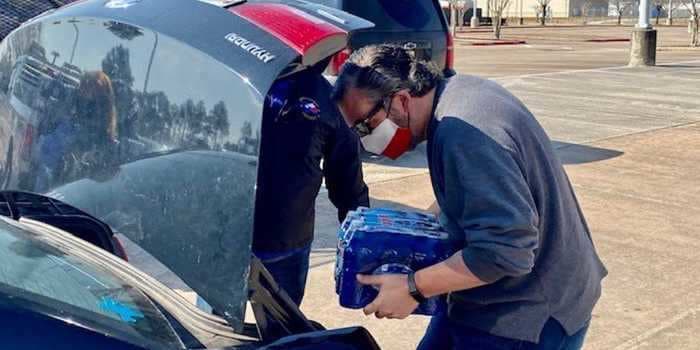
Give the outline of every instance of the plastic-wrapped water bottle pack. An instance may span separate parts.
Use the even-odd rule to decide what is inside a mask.
[[[363,286],[356,281],[356,274],[407,274],[448,259],[456,250],[434,215],[415,212],[407,212],[381,208],[359,208],[349,213],[338,231],[338,246],[335,273],[336,292],[339,296],[341,306],[354,309],[362,308],[371,302],[378,294],[378,290],[372,286]],[[414,314],[432,315],[446,307],[444,297],[433,297],[418,306]]]

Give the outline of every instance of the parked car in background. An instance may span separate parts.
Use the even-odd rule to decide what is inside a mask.
[[[333,105],[328,96],[303,89],[306,78],[324,79],[321,75],[333,55],[345,48],[351,31],[372,27],[372,23],[344,12],[303,1],[258,3],[230,0],[84,0],[25,22],[0,42],[0,186],[0,242],[0,337],[3,349],[310,349],[379,349],[369,333],[361,327],[328,330],[306,318],[251,252],[256,189],[266,137],[276,124],[315,128],[322,106]],[[111,231],[128,239],[168,268],[214,310],[209,314],[122,259]],[[308,145],[291,132],[284,138],[285,152],[298,152]],[[246,323],[246,309],[251,309],[256,323]]]
[[[412,50],[418,58],[435,62],[448,76],[454,74],[453,65],[454,65],[453,40],[448,30],[447,22],[438,0],[377,0],[369,1],[347,0],[310,0],[314,2],[345,11],[373,22],[375,27],[355,32],[350,36],[348,48],[335,56],[329,66],[327,73],[331,75],[337,75],[339,69],[353,50],[370,44],[389,43],[397,44]]]

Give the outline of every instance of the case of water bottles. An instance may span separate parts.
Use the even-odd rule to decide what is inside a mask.
[[[338,231],[339,239],[335,271],[336,292],[339,296],[341,306],[354,309],[362,308],[371,302],[378,294],[377,287],[360,285],[356,279],[356,274],[392,274],[399,273],[406,274],[440,262],[450,257],[456,250],[450,242],[448,234],[442,229],[434,215],[414,212],[407,212],[381,208],[360,208],[349,213]],[[418,306],[413,314],[433,315],[446,307],[444,297],[433,297]]]

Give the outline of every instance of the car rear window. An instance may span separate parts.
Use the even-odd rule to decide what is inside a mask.
[[[441,20],[442,13],[434,0],[380,0],[365,2],[367,1],[346,0],[343,4],[343,10],[373,22],[378,30],[395,31],[411,30],[412,31],[443,31],[443,26]]]

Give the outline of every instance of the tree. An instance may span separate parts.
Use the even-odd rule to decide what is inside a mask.
[[[664,2],[667,0],[653,0],[653,6],[656,12],[655,15],[655,25],[657,25],[658,27],[660,17],[662,12],[665,8]]]
[[[583,18],[583,24],[585,25],[587,22],[587,17],[591,14],[593,5],[593,0],[586,0],[581,3],[580,9],[581,11],[581,15]]]
[[[455,36],[456,34],[456,27],[458,19],[457,18],[457,12],[458,4],[459,0],[449,0],[450,24],[450,35]]]
[[[119,125],[120,133],[127,135],[132,134],[134,125],[132,119],[135,105],[134,101],[135,97],[133,89],[134,78],[130,66],[130,54],[129,49],[119,44],[119,46],[112,48],[101,62],[102,70],[111,80],[115,96],[115,106],[119,120]]]
[[[508,8],[510,4],[510,0],[488,0],[489,4],[489,8],[491,9],[493,15],[492,22],[493,29],[495,38],[500,40],[501,34],[502,24],[502,20],[504,11]]]
[[[223,101],[216,103],[210,113],[209,117],[212,128],[214,132],[215,143],[220,144],[223,138],[229,135],[230,131],[229,130],[230,127],[229,122],[228,112],[226,107]]]
[[[467,1],[461,0],[457,2],[457,21],[458,27],[462,28],[464,24],[464,18],[466,10],[466,5]]]
[[[241,138],[251,138],[253,133],[252,132],[252,123],[249,121],[244,121],[244,122],[241,128]]]
[[[552,0],[535,0],[537,1],[537,5],[536,5],[538,9],[537,13],[540,15],[540,22],[542,26],[546,26],[546,20],[550,6],[549,6]]]
[[[633,4],[633,1],[627,0],[612,0],[610,4],[611,7],[615,14],[617,18],[617,25],[621,25],[622,18]]]
[[[678,9],[681,5],[681,0],[668,0],[667,11],[667,20],[666,24],[670,26],[673,25],[673,15],[674,11]]]
[[[700,39],[699,35],[700,25],[700,0],[685,0],[683,4],[688,11],[689,15],[690,37],[690,47],[696,47],[700,46]]]
[[[206,125],[207,119],[207,110],[204,102],[200,100],[195,106],[194,113],[189,121],[192,134],[197,137],[201,139],[206,139],[208,136]]]

